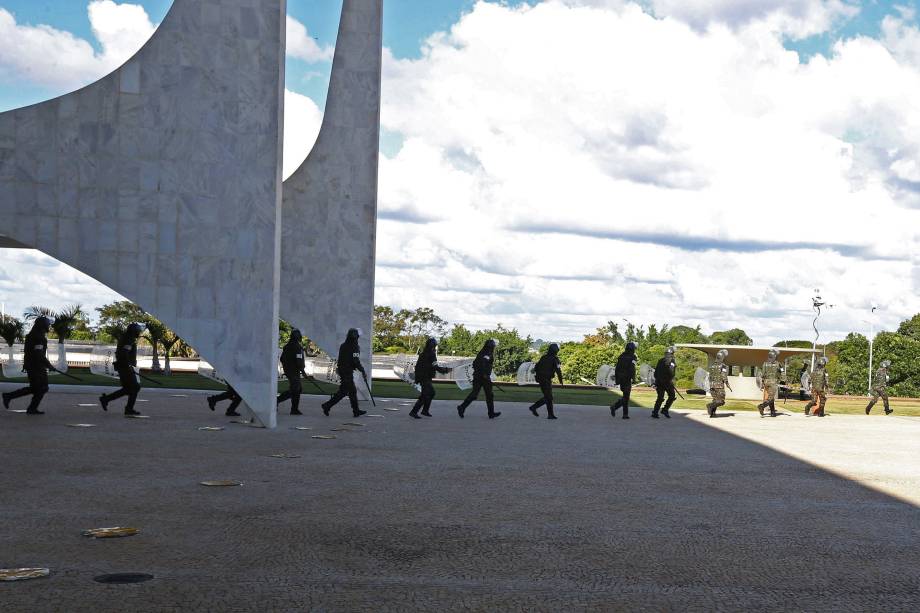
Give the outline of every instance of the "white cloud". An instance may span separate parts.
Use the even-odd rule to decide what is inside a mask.
[[[142,46],[154,32],[155,27],[142,6],[133,4],[117,4],[109,0],[94,0],[88,4],[88,14],[93,32],[102,50],[97,52],[90,43],[71,34],[46,25],[35,26],[17,23],[15,17],[7,10],[0,8],[0,77],[9,82],[23,82],[68,90],[88,84],[117,68]]]
[[[315,143],[322,121],[323,113],[311,98],[286,89],[285,96],[283,159],[283,175],[285,179],[298,169]]]
[[[311,63],[331,60],[334,52],[334,47],[321,47],[310,34],[306,26],[291,16],[287,16],[286,23],[287,55]]]
[[[913,32],[901,31],[885,42],[862,38],[836,44],[832,58],[817,57],[805,65],[781,44],[786,35],[820,30],[852,8],[839,2],[657,3],[658,15],[668,10],[673,19],[654,19],[635,4],[617,1],[551,0],[532,8],[480,2],[449,31],[430,38],[420,60],[385,59],[384,127],[406,137],[402,151],[381,165],[378,301],[399,306],[431,305],[453,320],[488,326],[499,320],[544,337],[575,337],[610,318],[700,324],[708,330],[741,325],[763,342],[810,334],[809,293],[818,286],[839,305],[825,321],[830,335],[857,328],[861,310],[882,295],[889,303],[887,325],[920,310],[917,298],[903,291],[903,280],[914,274],[910,256],[918,250],[918,190],[913,183],[920,146],[920,71],[890,48]],[[732,26],[700,28],[704,21]],[[434,219],[427,225],[396,223]]]

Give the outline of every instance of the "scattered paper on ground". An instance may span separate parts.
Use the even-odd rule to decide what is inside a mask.
[[[237,481],[233,480],[209,480],[200,482],[201,485],[212,487],[226,487],[241,486],[242,482]]]
[[[397,412],[401,410],[397,408],[384,408],[385,411]]]
[[[272,454],[268,457],[283,459],[292,459],[301,458],[302,456],[294,454],[279,453],[277,454]]]
[[[313,429],[310,427],[300,426],[296,426],[292,428],[292,429],[300,431],[309,431]]]
[[[125,415],[124,417],[132,419],[148,419],[151,417],[147,415]]]
[[[341,425],[348,426],[352,426],[363,427],[366,425],[362,423],[352,422],[347,422]]]
[[[109,528],[99,528],[86,530],[82,532],[83,536],[98,538],[118,538],[132,536],[139,533],[139,529],[128,527],[111,527]]]
[[[225,427],[211,426],[206,426],[204,427],[199,427],[198,430],[201,431],[223,431]]]
[[[327,440],[334,439],[337,437],[333,435],[314,435],[310,438],[316,439],[320,439]]]
[[[0,581],[16,581],[40,578],[49,576],[51,570],[47,568],[20,568],[18,569],[0,569]]]
[[[80,407],[93,407],[100,406],[96,403],[81,403],[77,405]]]
[[[67,424],[68,427],[77,428],[87,428],[96,427],[95,424],[79,423],[75,423],[77,424]]]

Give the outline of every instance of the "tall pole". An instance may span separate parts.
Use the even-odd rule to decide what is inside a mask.
[[[871,395],[872,385],[873,354],[874,336],[874,314],[878,307],[874,305],[871,309],[870,321],[869,352],[868,384],[868,391],[867,393]]]

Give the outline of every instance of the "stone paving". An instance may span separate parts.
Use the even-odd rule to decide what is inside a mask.
[[[459,421],[450,402],[436,402],[432,420],[409,420],[404,400],[383,403],[357,428],[344,405],[324,419],[316,396],[304,398],[305,417],[281,416],[275,432],[235,425],[207,410],[202,398],[147,394],[139,408],[153,418],[128,421],[114,407],[104,414],[91,396],[49,395],[40,418],[0,410],[0,567],[44,566],[52,569],[50,578],[0,585],[1,611],[392,611],[606,611],[646,609],[660,611],[916,611],[920,606],[920,419],[852,416],[760,418],[748,413],[714,421],[692,410],[668,420],[649,420],[647,411],[634,409],[631,420],[612,419],[604,408],[561,406],[557,422],[533,418],[523,405],[502,405],[503,417],[490,422],[479,402]],[[79,535],[84,529],[120,525],[141,528],[139,536],[94,541]],[[134,585],[102,585],[91,578],[112,572],[150,572],[154,580]],[[209,489],[198,484],[204,479],[238,479],[243,487]],[[227,425],[224,431],[198,431],[198,427]],[[95,423],[95,428],[70,428],[73,423]],[[317,434],[335,434],[335,440],[312,439]],[[272,458],[279,452],[302,458]]]

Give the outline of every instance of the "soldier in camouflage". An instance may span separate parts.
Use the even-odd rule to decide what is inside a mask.
[[[775,400],[776,400],[779,387],[779,383],[785,371],[783,366],[777,361],[778,353],[776,350],[770,350],[768,354],[768,358],[761,368],[761,377],[763,393],[763,402],[757,406],[761,417],[764,417],[764,408],[770,407],[770,417],[776,417]]]
[[[880,397],[882,398],[884,407],[885,414],[887,415],[893,412],[889,405],[889,398],[887,389],[889,382],[889,369],[892,363],[888,360],[881,362],[881,366],[876,372],[873,381],[871,393],[871,399],[865,410],[867,416]]]
[[[708,414],[710,418],[716,417],[716,412],[717,408],[724,405],[726,401],[725,389],[727,384],[728,368],[723,362],[728,355],[728,350],[722,349],[716,354],[716,358],[709,367],[710,383],[710,394],[712,398],[712,402],[707,405]]]
[[[807,403],[805,407],[805,416],[812,415],[821,417],[825,416],[825,407],[827,399],[827,391],[829,387],[829,378],[826,369],[828,361],[827,357],[822,357],[817,360],[815,369],[811,373],[810,378],[812,393],[812,400]],[[817,409],[814,413],[810,413],[811,409],[817,405]]]

